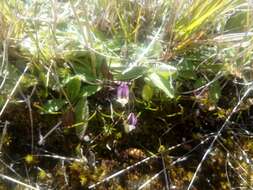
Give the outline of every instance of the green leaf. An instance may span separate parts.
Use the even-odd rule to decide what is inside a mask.
[[[169,81],[164,78],[156,73],[151,73],[148,77],[152,82],[154,86],[155,86],[162,90],[169,98],[173,98],[174,96],[174,89],[172,85],[171,85]]]
[[[153,90],[151,86],[147,84],[145,85],[144,86],[142,92],[142,96],[145,101],[150,101],[153,95]]]
[[[220,85],[217,81],[213,83],[212,84],[209,89],[208,93],[209,93],[208,97],[211,102],[216,104],[218,101],[221,95],[221,89]]]
[[[230,17],[227,22],[225,26],[225,31],[234,32],[241,32],[245,31],[245,30],[247,26],[247,12],[237,12],[237,13]]]
[[[75,77],[70,78],[70,79],[66,84],[66,91],[67,95],[71,101],[74,101],[79,95],[80,90],[81,86],[81,82],[80,78],[75,76]]]
[[[72,54],[66,56],[66,60],[70,63],[71,66],[74,71],[75,74],[80,75],[84,75],[87,80],[91,82],[91,81],[95,81],[96,77],[94,71],[94,66],[92,65],[92,61],[91,54],[88,52],[76,52]]]
[[[155,68],[154,71],[164,78],[167,78],[173,74],[177,71],[176,67],[174,67],[174,66],[162,63],[158,64]]]
[[[62,99],[53,99],[49,100],[40,108],[42,113],[47,114],[58,114],[60,109],[66,104],[66,101]]]
[[[195,80],[197,77],[196,72],[195,72],[191,70],[183,70],[185,71],[181,71],[179,74],[179,78],[180,77],[186,80]]]
[[[122,70],[120,70],[119,69],[118,74],[115,75],[115,78],[118,80],[131,80],[136,79],[141,77],[146,73],[147,69],[146,67],[142,66],[136,66],[134,67],[129,71],[123,74],[122,75]]]
[[[92,95],[99,91],[102,87],[98,85],[86,85],[82,87],[81,86],[80,95],[85,96],[87,97]]]
[[[194,88],[198,88],[204,86],[202,85],[206,85],[206,83],[207,83],[205,79],[201,78],[200,78],[196,79],[196,80],[194,84]]]
[[[76,75],[82,75],[88,83],[93,82],[93,83],[97,81],[97,79],[102,79],[107,77],[107,74],[111,73],[104,57],[97,55],[93,53],[84,51],[85,52],[79,51],[81,52],[76,52],[69,55],[66,55],[66,58],[74,71]]]
[[[179,77],[187,80],[192,79],[190,80],[195,80],[197,77],[195,69],[195,66],[193,62],[189,61],[185,61],[181,63],[179,67]]]
[[[86,97],[82,97],[77,103],[75,107],[75,119],[76,125],[75,130],[76,128],[76,133],[79,137],[81,139],[83,138],[88,124],[89,115],[89,111],[88,102]]]

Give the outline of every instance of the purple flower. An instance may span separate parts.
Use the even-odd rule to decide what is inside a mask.
[[[123,107],[128,103],[129,99],[129,88],[126,82],[123,82],[118,86],[117,91],[117,102],[119,102]]]
[[[137,118],[134,113],[131,113],[128,115],[127,122],[130,126],[131,125],[136,126],[137,122]]]
[[[137,118],[134,113],[130,113],[128,116],[127,120],[125,124],[125,131],[128,133],[135,129],[136,129],[137,119]]]

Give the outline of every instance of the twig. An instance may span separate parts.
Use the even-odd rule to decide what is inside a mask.
[[[8,72],[5,72],[4,75],[3,79],[0,85],[0,91],[2,89],[4,85],[8,75]]]
[[[211,137],[207,137],[206,139],[202,141],[188,152],[182,156],[178,158],[172,162],[171,161],[170,166],[172,166],[176,164],[177,163],[185,161],[190,156],[187,156],[191,153],[201,145],[205,143],[204,142],[208,141],[210,138]],[[150,178],[152,179],[150,179],[144,183],[144,184],[139,187],[139,189],[141,189],[145,187],[147,185],[153,180],[160,175],[160,172],[166,172],[167,168],[166,165],[159,173],[155,174],[156,175]],[[165,151],[160,154],[167,152],[168,150]],[[168,186],[169,188],[171,187],[169,186]]]
[[[140,165],[140,164],[144,163],[153,158],[157,158],[159,156],[155,154],[156,155],[152,155],[138,162],[123,169],[115,173],[108,177],[107,177],[100,181],[94,184],[89,186],[89,187],[87,188],[92,189],[99,185],[112,179],[113,178],[118,176],[135,167],[136,166]],[[206,138],[206,139],[202,141],[189,152],[184,155],[171,163],[172,166],[178,162],[179,162],[183,161],[187,159],[187,155],[189,154],[201,145],[206,141],[207,141],[211,138],[209,137]],[[186,142],[184,142],[169,148],[164,151],[158,153],[158,154],[165,153],[181,146],[184,144],[188,143]],[[190,142],[192,141],[187,141]]]
[[[69,186],[68,177],[66,173],[66,169],[64,160],[62,160],[61,163],[62,163],[62,167],[64,176],[65,185],[68,186]]]
[[[9,123],[8,121],[5,121],[4,127],[2,133],[0,144],[0,153],[1,155],[2,145],[3,147],[4,138],[7,132],[7,128]]]
[[[94,184],[89,186],[88,189],[92,189],[101,184],[108,181],[113,178],[119,175],[124,173],[129,170],[151,159],[151,158],[155,158],[157,157],[156,155],[152,155],[152,156],[146,158],[134,164],[127,167],[126,168],[119,171],[113,174],[108,177],[107,177],[100,181]]]
[[[26,100],[28,101],[26,101],[28,106],[29,112],[30,121],[31,131],[31,148],[33,154],[34,144],[34,126],[33,117],[31,104],[30,97],[29,95]]]
[[[156,178],[163,172],[164,172],[164,169],[163,169],[157,173],[144,183],[138,188],[138,190],[142,189],[146,186],[152,181]]]
[[[25,183],[10,177],[0,173],[0,177],[2,178],[10,181],[18,184],[27,188],[34,190],[39,190],[39,188],[34,187]]]
[[[11,171],[19,177],[21,178],[22,176],[15,171],[11,166],[11,165],[6,164],[1,158],[0,160],[1,164],[2,164]]]
[[[216,73],[218,74],[213,78],[214,79],[204,85],[200,87],[193,90],[183,92],[180,94],[189,94],[200,91],[201,90],[208,87],[209,86],[213,83],[218,80],[223,76],[221,72]]]
[[[0,73],[2,73],[4,68],[7,63],[8,65],[8,56],[9,58],[8,53],[9,43],[9,39],[12,33],[14,28],[13,25],[9,25],[11,26],[8,29],[7,34],[4,40],[3,41],[2,46],[3,44],[3,55],[2,62],[0,70]]]
[[[30,94],[27,96],[26,97],[22,91],[21,89],[20,92],[20,93],[23,99],[23,103],[24,101],[27,105],[29,112],[30,123],[31,131],[31,150],[33,151],[31,151],[33,155],[34,143],[34,125],[33,118],[32,109],[31,102],[31,98],[33,95],[35,91],[36,87],[36,85],[34,85],[32,90]]]
[[[84,157],[82,157],[82,159],[67,157],[57,155],[45,154],[37,154],[39,155],[35,155],[33,156],[41,157],[45,157],[57,159],[65,161],[73,161],[81,163],[86,163],[88,162],[86,158]]]
[[[201,167],[203,163],[209,154],[211,152],[214,145],[221,133],[225,128],[233,115],[236,111],[242,102],[247,96],[249,93],[253,88],[253,86],[247,89],[247,90],[244,94],[240,101],[239,100],[236,106],[235,106],[230,114],[227,118],[224,123],[218,131],[216,135],[215,135],[213,140],[206,151],[197,167],[192,178],[188,187],[187,190],[190,190],[194,182]]]
[[[168,168],[165,168],[163,169],[157,173],[148,180],[138,188],[138,190],[142,189],[150,183],[152,183],[150,182],[157,178],[160,174],[166,170]],[[171,166],[176,164],[177,163],[185,161],[187,158],[188,157],[181,157],[177,159],[171,163]]]
[[[25,68],[23,72],[16,83],[10,94],[7,98],[7,99],[0,112],[0,119],[2,115],[11,99],[20,83],[25,73],[26,73],[30,66],[30,63],[28,63]]]
[[[59,121],[53,128],[46,133],[46,135],[42,136],[41,134],[40,139],[38,142],[39,145],[42,145],[45,141],[46,138],[57,128],[62,124],[62,121]]]
[[[165,182],[165,189],[168,190],[170,189],[170,185],[169,187],[170,182],[167,169],[165,163],[163,153],[161,153],[161,157],[163,169],[164,176]]]
[[[232,164],[229,160],[228,163],[228,167],[229,165],[231,169],[234,170],[234,171],[238,176],[245,184],[246,186],[247,184],[247,188],[245,189],[249,190],[252,190],[253,188],[249,186],[249,185],[246,179],[238,172],[237,171],[237,170]]]
[[[230,154],[228,153],[227,153],[225,165],[225,169],[227,181],[229,188],[230,189],[232,189],[232,187],[229,176],[228,168],[229,158]]]

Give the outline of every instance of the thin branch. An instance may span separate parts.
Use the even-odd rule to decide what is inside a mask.
[[[39,190],[39,188],[34,187],[25,183],[10,177],[0,173],[0,177],[7,180],[15,183],[30,189],[33,190]]]
[[[86,163],[88,162],[86,158],[84,156],[82,159],[67,157],[57,155],[45,154],[38,154],[33,156],[42,157],[46,157],[50,158],[57,159],[65,161],[73,161],[81,163]]]
[[[39,145],[42,145],[45,141],[46,138],[56,129],[62,124],[62,121],[59,121],[54,127],[47,132],[44,136],[40,136],[40,140],[38,142]]]
[[[7,128],[9,124],[8,120],[7,122],[6,120],[5,122],[2,133],[1,137],[0,146],[0,153],[1,155],[2,145],[3,147],[4,138],[7,132]]]
[[[170,182],[167,169],[165,163],[163,154],[161,154],[162,163],[164,176],[165,182],[165,189],[168,190],[170,189]]]
[[[190,190],[194,183],[198,173],[199,173],[200,169],[201,168],[203,163],[209,154],[212,150],[214,145],[218,138],[221,134],[221,133],[226,127],[231,118],[234,114],[243,101],[251,91],[253,88],[253,86],[247,89],[247,90],[244,94],[240,101],[239,100],[236,106],[235,106],[230,114],[227,118],[224,123],[218,131],[216,135],[215,135],[213,140],[206,151],[201,160],[195,171],[193,176],[187,189],[188,190]]]
[[[25,68],[23,72],[16,83],[10,94],[7,98],[7,99],[0,112],[0,119],[5,110],[7,106],[15,92],[21,81],[23,77],[28,70],[30,66],[30,63],[28,63]]]
[[[156,155],[152,155],[152,156],[146,158],[134,164],[127,167],[126,168],[119,171],[108,177],[107,177],[100,181],[94,184],[89,186],[88,189],[92,189],[103,183],[108,181],[117,176],[120,175],[133,168],[136,166],[137,166],[143,163],[148,161],[149,160],[153,158],[154,158],[158,157]]]
[[[163,169],[154,175],[148,180],[139,187],[138,186],[138,190],[140,190],[144,188],[146,186],[152,181],[157,178],[160,174],[164,172],[164,169]]]

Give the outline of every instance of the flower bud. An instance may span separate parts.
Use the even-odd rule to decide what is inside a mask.
[[[137,118],[134,113],[130,113],[128,116],[127,120],[125,124],[125,131],[128,133],[135,129],[136,129],[137,122]]]
[[[129,99],[129,88],[126,82],[123,82],[118,86],[117,91],[117,102],[119,102],[123,107],[128,103]]]

